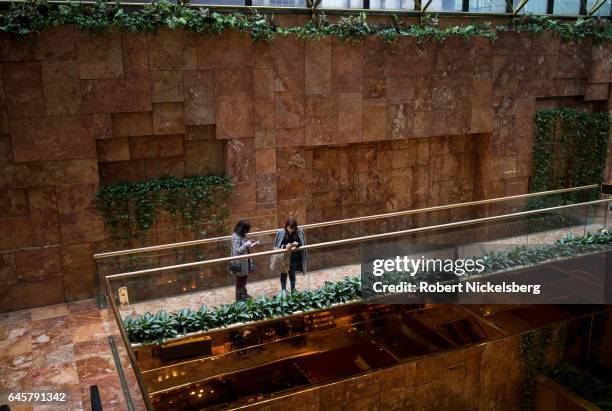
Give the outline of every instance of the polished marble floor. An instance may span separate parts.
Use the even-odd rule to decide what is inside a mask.
[[[113,319],[105,309],[99,310],[92,299],[77,302],[0,314],[0,392],[26,392],[41,391],[66,393],[67,402],[23,405],[10,404],[12,411],[31,410],[91,410],[90,395],[90,384],[98,386],[104,410],[127,410],[126,401],[107,337],[112,336],[117,346],[135,409],[144,409],[136,381]]]

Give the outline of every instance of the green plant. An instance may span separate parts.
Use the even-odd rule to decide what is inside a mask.
[[[528,411],[532,410],[535,397],[535,377],[543,372],[547,365],[545,361],[545,354],[546,350],[550,345],[552,341],[552,331],[549,327],[545,329],[537,330],[525,334],[521,336],[520,345],[520,352],[525,366],[524,381],[522,389],[521,402],[520,406],[522,411]]]
[[[171,216],[182,220],[187,227],[195,231],[200,235],[206,234],[205,225],[222,225],[227,215],[227,208],[225,204],[233,190],[233,186],[230,178],[226,176],[213,176],[196,176],[179,179],[175,177],[164,177],[143,182],[125,182],[101,187],[97,194],[97,207],[101,211],[112,238],[117,239],[133,237],[134,232],[141,235],[146,233],[152,226],[159,211],[165,211]]]
[[[164,310],[160,310],[154,315],[147,312],[143,316],[131,317],[126,318],[124,324],[126,331],[131,338],[148,341],[162,342],[169,338],[172,338],[178,335],[177,324],[174,314],[169,314]]]
[[[195,318],[193,323],[194,327],[194,331],[199,330],[205,331],[216,326],[218,320],[216,311],[208,309],[205,305],[202,305],[199,310],[194,313]]]
[[[245,301],[240,301],[230,304],[224,304],[217,307],[216,311],[217,317],[217,321],[219,326],[227,326],[235,323],[242,322],[246,322],[251,320],[251,316],[249,303]]]
[[[533,154],[532,176],[530,182],[530,192],[537,192],[598,183],[603,182],[603,177],[609,136],[610,118],[607,112],[599,112],[591,113],[568,108],[541,110],[536,112]],[[588,201],[596,198],[598,192],[592,191],[587,193],[581,192],[571,193],[560,196],[549,196],[530,199],[529,206],[532,210],[564,202]]]
[[[566,363],[559,363],[546,371],[547,376],[605,411],[612,411],[612,383]]]
[[[263,15],[256,14],[250,18],[250,34],[252,38],[256,41],[264,41],[268,42],[272,41],[274,34],[274,28]]]
[[[450,37],[460,37],[466,40],[471,37],[481,37],[493,40],[496,38],[496,33],[492,31],[489,24],[471,24],[464,27],[458,26],[441,29],[437,16],[426,15],[422,17],[420,25],[413,25],[406,29],[399,30],[401,34],[410,36],[415,38],[418,44],[422,44],[429,41],[438,42]]]
[[[360,14],[346,17],[341,17],[338,23],[329,27],[330,34],[335,34],[342,42],[358,42],[364,40],[368,35],[374,33],[367,22],[367,18],[365,12],[361,12]]]
[[[324,15],[321,15],[317,21],[309,20],[302,26],[286,29],[287,34],[291,33],[295,33],[298,38],[306,40],[318,40],[330,34],[330,25],[326,20]]]
[[[400,32],[394,28],[382,28],[379,30],[377,30],[377,35],[385,42],[390,44],[395,42],[399,36]]]
[[[557,33],[561,38],[569,40],[580,40],[586,38],[590,38],[596,41],[601,41],[608,39],[612,36],[612,27],[607,20],[599,17],[593,17],[585,19],[580,16],[574,24],[568,23],[561,23],[546,15],[535,15],[527,13],[523,15],[515,16],[508,26],[498,26],[497,31],[508,31],[529,32],[537,34],[547,31],[551,31]]]
[[[123,321],[128,337],[132,343],[147,342],[159,343],[178,335],[196,331],[205,331],[212,328],[223,327],[238,323],[287,316],[299,311],[318,309],[329,307],[335,303],[344,303],[359,296],[361,290],[359,277],[348,277],[336,283],[327,282],[322,288],[315,290],[308,290],[292,294],[288,297],[278,296],[273,297],[263,296],[255,300],[241,301],[229,304],[223,304],[212,310],[203,305],[198,311],[194,312],[187,308],[171,313],[161,310],[154,315],[148,312],[143,315],[127,316]]]
[[[196,313],[187,308],[184,308],[175,313],[174,318],[175,318],[177,333],[184,334],[195,331],[200,328],[198,328],[199,322],[198,324]]]
[[[0,17],[0,30],[19,36],[24,36],[34,32],[39,32],[45,29],[50,22],[47,18],[47,13],[48,7],[46,2],[33,2],[11,3],[8,12]]]

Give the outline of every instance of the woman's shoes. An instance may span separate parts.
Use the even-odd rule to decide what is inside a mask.
[[[286,289],[281,289],[281,291],[276,295],[281,298],[286,298],[289,294]],[[290,293],[292,295],[296,293],[297,293],[297,291],[296,289],[292,289]]]
[[[246,301],[254,299],[248,294],[244,294],[240,297],[239,301]]]

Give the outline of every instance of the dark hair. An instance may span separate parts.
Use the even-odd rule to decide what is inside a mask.
[[[250,230],[251,226],[249,222],[246,220],[239,220],[234,229],[234,233],[244,237]]]
[[[298,226],[298,223],[296,219],[292,218],[288,218],[284,227],[286,231],[288,226],[294,229],[295,230],[297,230]]]

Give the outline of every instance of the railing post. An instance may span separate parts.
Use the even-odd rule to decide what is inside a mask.
[[[101,309],[107,308],[106,297],[102,283],[103,275],[100,271],[101,271],[101,267],[104,263],[102,261],[98,261],[94,260],[95,268],[95,297],[98,308]]]
[[[92,411],[103,411],[99,392],[98,387],[97,385],[91,385],[90,388],[90,399]]]
[[[612,195],[612,184],[602,184],[601,187],[601,193],[603,198],[610,198]],[[608,228],[608,223],[607,223],[610,206],[610,203],[604,203],[604,228]]]

